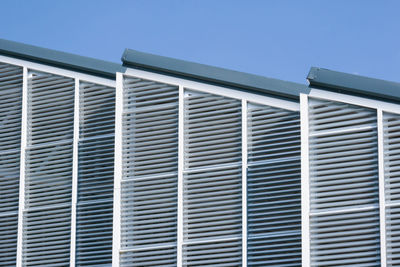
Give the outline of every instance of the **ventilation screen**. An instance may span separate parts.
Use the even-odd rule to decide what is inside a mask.
[[[121,266],[176,266],[177,214],[178,120],[178,87],[171,85],[125,76],[124,81],[123,145],[123,179],[121,190],[121,253],[120,260]]]
[[[27,266],[69,266],[70,258],[71,208],[72,172],[74,101],[74,79],[40,72],[30,72],[28,83],[28,139],[25,188],[25,206],[23,228],[23,264]]]
[[[248,104],[248,166],[247,179],[248,249],[248,256],[247,261],[249,266],[301,266],[301,188],[300,143],[300,130],[299,113],[260,105]]]
[[[101,85],[85,82],[80,82],[80,113],[79,156],[78,181],[77,224],[76,233],[76,266],[98,266],[111,265],[112,261],[113,204],[114,170],[114,135],[115,113],[115,89]]]
[[[21,67],[0,63],[0,238],[0,265],[5,266],[12,266],[16,264],[17,237],[18,221],[19,191],[20,165],[21,126],[22,94],[22,87],[23,71]]]
[[[236,266],[241,265],[242,200],[241,135],[241,102],[236,100],[216,95],[191,91],[186,91],[184,102],[184,148],[185,156],[183,214],[184,228],[183,266]]]
[[[380,266],[379,220],[378,195],[378,173],[376,111],[348,104],[314,99],[309,99],[310,145],[310,196],[311,214],[310,224],[311,242],[311,261],[313,266],[346,266],[356,264],[362,264],[366,266]]]
[[[384,113],[383,116],[384,150],[384,158],[385,164],[384,168],[385,172],[385,192],[386,204],[391,206],[386,207],[386,218],[387,262],[388,265],[395,266],[400,265],[400,227],[399,229],[400,221],[400,130],[400,115],[397,115],[388,113]]]

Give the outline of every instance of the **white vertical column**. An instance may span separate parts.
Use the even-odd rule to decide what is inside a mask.
[[[184,157],[184,90],[183,86],[179,86],[179,96],[178,135],[178,189],[177,218],[177,266],[181,267],[183,262],[183,179]]]
[[[300,94],[300,112],[301,134],[301,195],[302,229],[302,267],[309,267],[311,262],[310,257],[310,203],[309,172],[309,127],[308,104],[308,96],[305,94]]]
[[[386,262],[387,258],[386,257],[386,225],[385,206],[386,208],[385,199],[385,188],[384,165],[384,147],[383,124],[383,113],[381,109],[377,109],[377,121],[378,143],[378,160],[379,182],[379,198],[380,220],[380,226],[381,260],[381,266],[386,267],[387,263]]]
[[[113,242],[112,265],[114,267],[119,267],[119,262],[120,256],[119,256],[121,237],[120,239],[121,233],[121,193],[122,167],[122,130],[123,108],[123,73],[116,73],[116,82],[115,117],[115,138],[114,171],[114,186],[113,209]]]
[[[75,266],[76,239],[76,217],[77,205],[78,183],[78,155],[79,133],[79,126],[80,112],[79,108],[80,104],[79,91],[79,79],[75,79],[74,105],[74,122],[73,145],[73,157],[72,180],[71,213],[71,233],[70,262],[70,266]]]
[[[242,102],[242,266],[245,267],[247,266],[247,153],[247,113],[247,100],[243,99]]]
[[[27,142],[27,133],[28,125],[27,121],[28,109],[28,71],[27,67],[23,67],[23,73],[22,96],[22,107],[21,130],[21,140],[20,163],[20,170],[19,193],[19,201],[18,228],[17,251],[16,266],[21,267],[23,258],[22,252],[23,242],[23,220],[25,197],[25,157]]]

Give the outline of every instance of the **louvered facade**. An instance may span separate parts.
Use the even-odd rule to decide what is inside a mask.
[[[400,84],[316,68],[312,68],[308,76],[309,86],[296,84],[128,50],[124,52],[121,65],[0,40],[0,266],[186,266],[305,266],[400,266]]]

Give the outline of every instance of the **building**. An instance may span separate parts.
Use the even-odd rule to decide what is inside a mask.
[[[121,65],[4,40],[0,42],[0,266],[397,266],[400,262],[400,84],[312,67],[306,85],[293,83],[129,50],[124,51]]]

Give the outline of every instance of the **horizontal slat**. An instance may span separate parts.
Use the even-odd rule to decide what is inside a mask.
[[[71,210],[70,206],[61,206],[53,208],[49,207],[32,211],[24,211],[24,224],[23,233],[24,237],[23,250],[23,266],[69,266],[70,249],[71,219]]]
[[[177,251],[176,250],[176,244],[174,243],[169,245],[160,247],[149,247],[131,251],[122,252],[120,258],[120,267],[135,267],[150,266],[169,267],[173,267],[177,266],[176,255]]]
[[[225,266],[242,266],[242,255],[241,240],[227,240],[221,241],[213,240],[213,241],[196,244],[190,244],[184,245],[183,250],[183,266],[216,266],[220,267]]]

